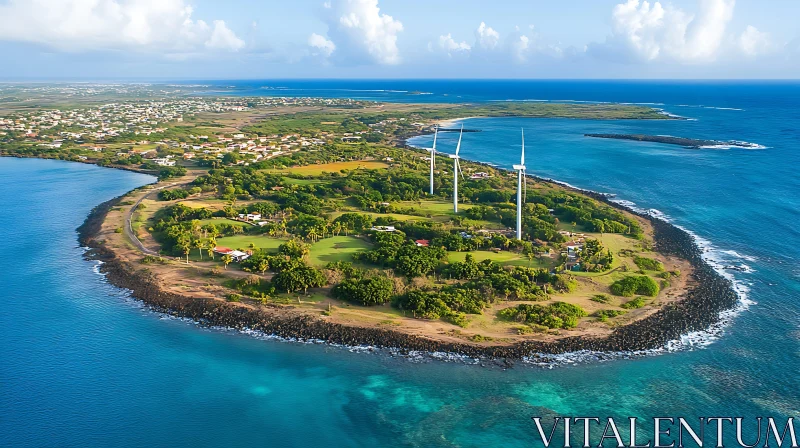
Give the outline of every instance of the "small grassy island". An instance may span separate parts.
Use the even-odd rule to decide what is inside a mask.
[[[547,343],[566,338],[603,338],[681,301],[693,285],[694,265],[685,258],[659,251],[652,222],[596,197],[536,178],[528,182],[523,213],[523,238],[515,239],[516,174],[463,161],[464,180],[459,182],[459,213],[452,212],[453,180],[446,163],[437,164],[434,196],[428,194],[429,153],[404,146],[406,137],[430,132],[435,123],[461,116],[519,116],[585,118],[669,119],[653,109],[624,105],[554,104],[446,105],[383,104],[348,100],[205,99],[173,99],[182,107],[168,121],[133,132],[74,137],[79,127],[68,127],[63,119],[81,109],[15,112],[6,123],[19,123],[19,117],[60,115],[61,124],[46,129],[5,130],[0,147],[3,155],[58,158],[155,173],[160,180],[98,208],[81,231],[83,241],[94,249],[113,283],[132,289],[135,295],[157,309],[229,326],[334,342],[418,348],[501,347],[533,341]],[[143,100],[115,104],[134,111]]]

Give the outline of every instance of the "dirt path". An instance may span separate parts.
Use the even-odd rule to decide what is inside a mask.
[[[191,181],[185,182],[177,182],[156,187],[149,191],[138,199],[125,214],[125,219],[124,234],[140,251],[147,255],[159,256],[159,253],[145,247],[136,235],[132,227],[132,219],[134,213],[141,203],[144,200],[148,198],[153,194],[163,189],[171,187],[188,185]]]

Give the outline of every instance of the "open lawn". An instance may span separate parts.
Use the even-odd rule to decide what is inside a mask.
[[[336,237],[325,238],[320,240],[312,245],[310,249],[310,261],[312,265],[323,266],[330,262],[343,261],[352,261],[352,255],[356,252],[366,250],[371,246],[366,241],[352,236],[334,236]]]
[[[334,212],[330,214],[331,219],[334,219],[346,213],[356,213],[369,215],[375,218],[382,217],[386,218],[389,217],[397,221],[408,221],[413,220],[428,221],[431,219],[424,217],[411,215],[395,214],[391,213],[387,214],[372,212],[367,212],[359,210],[346,210]]]
[[[179,201],[178,203],[185,206],[193,208],[207,208],[211,210],[220,210],[229,202],[224,200],[211,198],[191,198]]]
[[[261,235],[236,235],[234,236],[219,238],[216,243],[220,246],[227,247],[233,249],[248,249],[251,243],[255,245],[255,247],[260,249],[275,250],[287,240]]]
[[[449,201],[428,201],[424,200],[419,202],[413,201],[400,201],[392,203],[393,206],[403,208],[414,208],[426,214],[437,215],[453,215],[453,203]],[[466,210],[474,206],[470,204],[459,204],[459,211]]]
[[[243,222],[225,218],[211,218],[207,219],[199,220],[201,225],[213,224],[216,225],[225,224],[237,226],[246,228],[251,226],[248,224]]]
[[[349,161],[345,162],[338,162],[323,164],[318,164],[288,168],[281,170],[276,170],[279,172],[290,173],[308,176],[316,176],[320,175],[324,172],[338,172],[342,170],[369,169],[379,169],[388,168],[388,164],[378,161]]]

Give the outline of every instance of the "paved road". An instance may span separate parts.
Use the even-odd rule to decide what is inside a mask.
[[[145,247],[132,230],[132,218],[133,214],[143,200],[162,189],[181,185],[181,186],[189,184],[191,182],[186,182],[184,183],[174,183],[161,186],[151,190],[144,195],[126,212],[125,218],[127,223],[124,229],[125,234],[134,245],[136,245],[139,250],[145,254],[159,256],[159,253]]]

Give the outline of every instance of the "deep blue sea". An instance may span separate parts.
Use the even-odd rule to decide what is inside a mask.
[[[215,84],[227,94],[348,97],[389,101],[451,101],[538,100],[646,103],[690,120],[660,121],[599,121],[503,118],[465,120],[465,125],[482,131],[464,135],[462,157],[508,166],[518,160],[520,128],[525,128],[528,172],[589,189],[612,193],[645,209],[653,209],[696,235],[710,260],[735,281],[743,299],[740,309],[726,317],[724,327],[685,338],[660,354],[601,362],[584,361],[592,356],[570,356],[553,368],[519,365],[509,370],[438,361],[411,360],[333,347],[263,340],[232,332],[214,331],[146,311],[97,273],[96,263],[84,261],[74,233],[93,206],[153,179],[139,174],[59,161],[0,159],[0,230],[0,277],[4,292],[0,309],[0,447],[327,446],[510,447],[536,446],[537,432],[529,417],[546,414],[607,417],[796,416],[800,413],[800,140],[800,83],[723,82],[441,81],[228,81]],[[659,134],[758,143],[765,149],[686,149],[672,145],[583,138],[586,132]],[[444,134],[436,146],[447,153],[455,147],[454,135]],[[421,136],[410,143],[424,145],[430,137]],[[755,440],[755,424],[744,431]]]

